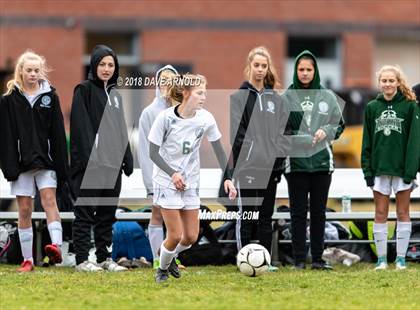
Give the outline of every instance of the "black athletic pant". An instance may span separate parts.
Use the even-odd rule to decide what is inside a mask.
[[[309,195],[310,225],[310,231],[311,253],[313,262],[320,262],[322,259],[322,255],[324,248],[325,216],[325,212],[329,189],[331,181],[331,174],[327,172],[311,173],[298,172],[285,175],[288,183],[288,188],[291,211],[292,237],[292,243],[295,263],[306,262],[306,232],[307,222],[308,200],[308,193]]]
[[[89,205],[76,205],[74,213],[75,217],[73,224],[73,243],[76,256],[76,264],[79,264],[88,259],[89,251],[91,244],[91,228],[94,227],[94,238],[96,250],[97,263],[101,263],[111,256],[111,252],[107,249],[112,245],[112,226],[115,221],[115,214],[121,189],[121,172],[119,172],[114,188],[108,189],[80,189],[84,173],[82,172],[73,178],[73,185],[76,190],[75,193],[79,193],[77,197],[90,197],[85,201],[89,201]],[[96,172],[98,176],[98,181],[101,177],[106,178],[109,174],[109,168],[102,168]],[[103,202],[107,203],[104,206]]]
[[[239,183],[239,192],[240,198],[238,208],[241,214],[245,215],[245,218],[238,218],[236,228],[236,233],[238,250],[244,246],[250,243],[252,236],[252,232],[256,227],[258,242],[267,249],[271,254],[272,232],[272,217],[274,210],[275,198],[278,180],[275,177],[271,176],[266,189],[259,189],[241,188]],[[259,213],[258,220],[248,218],[247,215],[254,211],[258,211]],[[257,198],[262,198],[262,203],[257,203],[259,202]]]

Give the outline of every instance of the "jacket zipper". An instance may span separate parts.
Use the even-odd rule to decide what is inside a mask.
[[[263,111],[262,98],[262,94],[257,93],[257,95],[259,99],[260,111]]]
[[[247,162],[249,160],[252,150],[254,141],[251,141],[251,145],[249,150],[248,153],[246,160]]]
[[[50,148],[51,150],[50,145],[50,141],[51,140],[47,139],[48,147],[48,156],[51,161],[53,161],[53,160],[50,154]]]
[[[20,139],[17,140],[17,145],[19,157],[19,161],[20,163],[22,159],[21,154],[20,143]]]

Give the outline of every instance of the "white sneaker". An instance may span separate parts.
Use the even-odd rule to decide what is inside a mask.
[[[102,268],[96,264],[87,260],[82,263],[77,265],[76,265],[75,269],[77,270],[75,271],[86,272],[96,272],[103,271],[103,268]]]
[[[384,270],[388,268],[387,260],[386,256],[381,256],[383,257],[379,257],[375,267],[374,270]]]
[[[387,263],[383,263],[383,262],[377,265],[376,266],[374,269],[375,270],[386,270],[388,267]]]
[[[395,266],[397,270],[403,270],[407,269],[406,260],[405,262],[405,257],[399,256],[398,255],[395,262],[396,266]]]
[[[126,271],[129,269],[125,267],[119,265],[110,258],[107,258],[107,260],[99,264],[103,269],[111,272],[117,272]]]

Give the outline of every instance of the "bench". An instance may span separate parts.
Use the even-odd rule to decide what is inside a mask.
[[[345,195],[350,196],[354,200],[369,200],[373,199],[372,192],[365,184],[361,169],[336,169],[332,176],[332,181],[329,194],[329,198],[340,199]],[[123,184],[120,197],[120,205],[126,206],[151,204],[145,199],[146,191],[142,179],[140,169],[135,169],[133,173],[129,178],[123,175]],[[206,202],[213,202],[217,199],[221,175],[221,169],[201,169],[201,176],[200,197]],[[326,216],[327,220],[332,220],[345,221],[363,219],[370,220],[374,220],[374,212],[327,212]],[[151,213],[131,212],[129,213],[120,213],[116,214],[117,220],[142,221],[150,221]],[[0,175],[0,199],[13,199],[14,197],[10,195],[10,188],[8,183]],[[287,183],[283,177],[277,188],[276,198],[281,199],[288,199],[287,187]],[[18,217],[18,212],[0,212],[0,220],[16,220]],[[273,215],[273,221],[290,219],[290,213],[285,213],[275,212]],[[285,242],[278,240],[277,232],[273,233],[273,256],[277,253],[277,244]],[[73,213],[69,212],[61,212],[60,214],[63,221],[72,221],[74,217]],[[44,212],[34,212],[32,215],[33,220],[40,221],[46,218]],[[215,221],[226,221],[225,214],[221,213],[214,213],[211,219]],[[411,195],[413,201],[420,201],[420,188],[417,188]],[[420,220],[420,211],[413,211],[409,214],[413,220]],[[346,243],[350,240],[344,240],[340,241],[334,240],[326,240],[326,243]],[[389,220],[397,220],[396,212],[390,212],[389,216]],[[365,240],[351,240],[350,242],[357,242],[368,243],[373,241]],[[409,242],[420,242],[420,240],[412,240]]]

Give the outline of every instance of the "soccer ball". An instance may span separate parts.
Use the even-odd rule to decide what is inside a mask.
[[[258,244],[248,244],[241,249],[238,253],[237,258],[237,265],[241,273],[252,277],[261,275],[267,272],[269,266],[271,262],[271,257],[269,253],[266,248]]]

